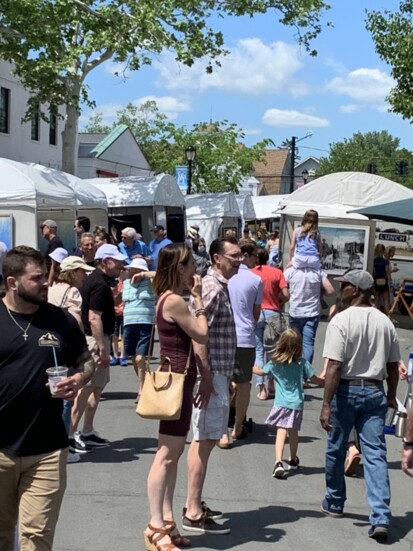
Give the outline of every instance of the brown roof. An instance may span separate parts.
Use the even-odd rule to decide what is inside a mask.
[[[253,163],[254,170],[253,174],[261,183],[260,195],[275,194],[279,194],[283,183],[285,184],[289,181],[290,173],[290,154],[288,149],[265,150],[265,156],[263,161],[257,161]]]

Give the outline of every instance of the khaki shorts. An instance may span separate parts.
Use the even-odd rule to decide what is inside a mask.
[[[195,441],[208,440],[219,440],[223,434],[227,434],[230,401],[229,390],[229,383],[230,379],[226,376],[218,373],[213,373],[213,385],[216,394],[212,394],[206,409],[200,409],[194,406],[192,414],[192,425],[193,437]],[[196,385],[195,392],[198,390]]]
[[[87,384],[86,386],[92,386],[100,388],[104,388],[110,380],[110,368],[97,366],[91,380]],[[95,362],[99,359],[98,349],[95,338],[92,336],[86,336],[87,345],[92,357]],[[105,334],[104,339],[105,347],[109,355],[110,353],[110,337]]]

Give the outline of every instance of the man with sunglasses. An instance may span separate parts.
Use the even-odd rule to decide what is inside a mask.
[[[201,533],[226,534],[230,532],[229,528],[214,521],[223,515],[218,511],[211,511],[202,500],[202,490],[206,475],[209,457],[217,442],[227,431],[230,401],[229,394],[229,385],[237,365],[236,358],[237,340],[234,319],[228,289],[228,280],[238,272],[243,257],[237,241],[234,237],[217,238],[212,242],[209,252],[212,265],[202,282],[202,296],[204,308],[197,311],[192,300],[191,305],[194,315],[207,315],[209,330],[209,341],[205,346],[194,342],[193,346],[199,372],[201,376],[196,395],[192,418],[193,439],[188,452],[188,495],[182,523],[183,529],[190,532]]]
[[[345,309],[331,320],[327,329],[323,354],[330,361],[326,373],[324,396],[320,419],[321,425],[328,433],[326,456],[326,494],[320,510],[332,518],[342,518],[346,494],[344,467],[348,438],[351,430],[354,426],[359,436],[363,456],[367,498],[371,508],[369,537],[378,540],[386,540],[391,517],[390,508],[390,492],[384,432],[385,417],[388,406],[397,407],[396,394],[400,353],[397,334],[391,320],[371,304],[371,297],[374,281],[372,275],[363,270],[352,270],[335,280],[342,282],[341,299]],[[387,396],[383,388],[383,379],[387,379]]]

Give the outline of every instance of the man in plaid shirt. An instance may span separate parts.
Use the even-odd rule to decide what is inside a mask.
[[[227,427],[229,411],[229,385],[236,367],[236,349],[237,343],[235,325],[228,290],[228,280],[237,273],[242,259],[241,251],[235,237],[218,238],[212,242],[209,252],[212,266],[202,281],[203,302],[209,324],[209,342],[205,345],[193,344],[200,376],[200,382],[196,395],[192,418],[193,439],[188,452],[188,490],[187,505],[184,510],[183,523],[183,530],[202,533],[228,534],[230,529],[220,524],[216,523],[214,519],[223,517],[221,512],[210,510],[202,500],[202,490],[205,479],[209,457],[217,442],[223,434],[227,434]],[[197,311],[193,310],[196,316]]]

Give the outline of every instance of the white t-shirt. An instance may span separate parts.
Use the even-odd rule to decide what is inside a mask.
[[[356,378],[367,378],[382,380],[387,377],[386,363],[397,362],[401,359],[398,338],[394,326],[387,316],[374,307],[360,307],[352,306],[335,316],[328,325],[324,344],[323,357],[338,361],[343,363],[341,378],[347,379]]]

